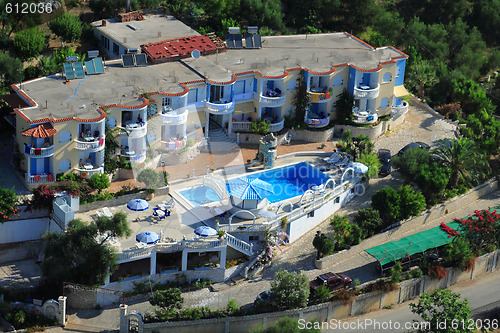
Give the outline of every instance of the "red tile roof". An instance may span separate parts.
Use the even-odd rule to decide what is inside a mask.
[[[26,130],[21,133],[23,135],[29,137],[41,138],[45,138],[53,136],[57,131],[58,130],[54,129],[50,123],[44,123],[32,128]]]

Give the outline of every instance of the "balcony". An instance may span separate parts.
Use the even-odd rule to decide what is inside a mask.
[[[284,105],[286,101],[286,94],[285,94],[281,96],[280,95],[274,96],[268,96],[260,95],[260,105],[263,107],[279,107]]]
[[[331,89],[330,91],[323,92],[324,89],[320,88],[310,88],[312,89],[308,92],[310,96],[310,102],[315,103],[322,103],[330,101],[332,97],[332,93]]]
[[[187,143],[187,140],[185,139],[181,140],[171,141],[167,141],[161,140],[161,148],[171,151],[173,150],[177,150],[181,149],[185,147]]]
[[[245,121],[243,122],[232,122],[232,130],[235,132],[251,132],[250,128],[252,123],[252,122]],[[272,123],[271,122],[269,131],[272,132],[276,132],[281,131],[284,127],[284,119],[276,123]]]
[[[175,125],[179,125],[183,124],[187,122],[188,114],[188,110],[184,108],[180,109],[167,111],[161,114],[160,115],[162,120],[162,124]]]
[[[146,157],[146,156],[145,152],[141,153],[137,153],[134,151],[128,151],[130,152],[126,152],[120,153],[120,156],[123,156],[127,161],[132,162],[141,163],[145,161]]]
[[[47,183],[51,183],[55,182],[55,176],[52,174],[45,174],[47,173],[33,175],[29,173],[25,173],[25,180],[27,184],[36,184]]]
[[[230,113],[234,111],[234,102],[220,101],[214,101],[212,102],[206,101],[205,106],[207,110],[211,113],[216,114],[226,114]]]
[[[353,110],[353,122],[359,124],[370,124],[375,123],[378,119],[378,115],[377,110],[369,110],[363,111]]]
[[[328,116],[324,118],[320,118],[308,117],[305,119],[306,124],[310,127],[315,128],[320,128],[328,126],[330,121],[330,116]]]
[[[360,86],[354,88],[354,98],[358,99],[367,98],[365,99],[370,99],[377,98],[379,94],[379,89],[380,85],[376,84],[378,85],[374,88],[373,88],[367,85],[358,85]]]
[[[87,166],[87,165],[83,168],[76,168],[77,171],[80,177],[83,178],[89,179],[92,175],[97,174],[101,174],[104,172],[103,167],[98,167],[94,165],[91,165]]]
[[[248,93],[236,94],[234,97],[235,103],[237,104],[242,103],[249,102],[253,101],[254,97],[254,96],[253,92],[246,92]]]
[[[88,137],[83,139],[79,139],[79,140],[75,139],[75,149],[80,150],[92,152],[100,151],[104,148],[105,140],[103,135],[101,138]]]
[[[32,157],[39,158],[49,157],[53,155],[54,153],[54,145],[48,146],[49,147],[37,148],[32,148],[31,146],[27,145],[25,147],[25,155]]]
[[[400,115],[406,113],[408,110],[408,103],[403,101],[400,106],[393,106],[392,109],[392,114],[395,115]]]
[[[129,137],[133,138],[142,137],[146,135],[147,133],[147,123],[144,123],[140,124],[134,121],[128,121],[125,123],[125,127],[121,127],[127,131]]]

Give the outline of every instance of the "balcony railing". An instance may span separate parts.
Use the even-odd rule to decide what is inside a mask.
[[[268,96],[260,95],[260,102],[261,106],[268,107],[279,107],[284,105],[286,100],[286,94],[283,94],[285,95],[272,97]]]
[[[252,101],[254,99],[253,92],[246,92],[248,93],[236,94],[234,97],[235,103],[243,103]]]
[[[245,121],[243,122],[232,122],[232,130],[235,132],[251,132],[250,128],[252,123],[252,122]],[[272,123],[271,122],[269,131],[272,132],[277,132],[283,129],[284,127],[284,119],[276,123]]]
[[[33,184],[50,183],[55,182],[55,175],[51,174],[37,174],[33,175],[29,173],[25,173],[25,180],[27,184]]]
[[[377,98],[379,94],[379,87],[381,87],[377,84],[378,85],[374,88],[368,86],[362,85],[358,86],[354,88],[354,98],[365,98],[370,99]]]
[[[310,102],[315,103],[320,103],[327,102],[331,99],[332,95],[332,93],[331,91],[323,92],[316,92],[313,90],[311,91],[309,91],[310,98]]]
[[[378,119],[378,117],[377,110],[373,111],[371,110],[367,110],[369,111],[353,111],[353,120],[355,123],[362,124],[368,124],[375,123]]]
[[[182,140],[171,141],[167,141],[161,140],[161,148],[168,150],[176,150],[181,149],[185,147],[187,143],[187,141],[186,139],[182,139]]]
[[[329,125],[330,120],[330,116],[325,117],[327,118],[306,118],[306,122],[309,127],[320,128]]]
[[[133,122],[126,124],[124,128],[127,132],[129,137],[133,138],[146,136],[147,132],[147,123],[142,124],[132,123]]]
[[[408,104],[407,102],[403,102],[401,105],[397,106],[393,106],[392,109],[392,113],[395,114],[403,114],[407,112],[408,110]]]
[[[234,111],[234,101],[232,102],[224,102],[220,101],[216,102],[209,102],[207,101],[205,105],[207,110],[210,112],[214,113],[218,113],[222,114],[229,113],[233,111]]]
[[[146,156],[146,154],[144,151],[141,155],[141,153],[133,154],[120,153],[120,157],[121,156],[125,157],[126,160],[132,162],[141,163],[145,160]]]
[[[104,145],[105,141],[104,136],[100,138],[91,138],[94,140],[88,141],[82,141],[82,139],[78,140],[79,139],[75,139],[75,147],[78,151],[79,150],[98,151],[104,148]]]
[[[188,114],[188,110],[186,109],[179,109],[175,111],[174,110],[166,112],[161,114],[162,123],[165,124],[175,125],[179,125],[183,124],[187,122]]]
[[[76,169],[80,177],[83,178],[89,179],[92,175],[97,174],[101,174],[104,172],[103,167],[92,166],[92,170],[91,168],[81,168],[83,169],[78,168]]]
[[[32,148],[31,146],[27,145],[25,147],[25,154],[31,157],[40,157],[40,158],[53,156],[54,152],[54,145],[48,146],[49,147],[37,148]]]

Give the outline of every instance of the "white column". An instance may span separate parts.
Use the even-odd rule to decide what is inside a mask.
[[[221,269],[225,269],[227,246],[225,246],[220,252],[220,267]]]
[[[60,324],[64,327],[66,324],[66,307],[67,297],[65,296],[61,296],[58,298],[59,310],[58,316],[57,318]]]
[[[125,304],[120,304],[120,322],[119,333],[128,333],[129,331],[127,313],[127,307],[129,307]]]
[[[152,275],[156,274],[156,260],[157,250],[157,246],[155,246],[152,251],[150,257],[150,275]]]
[[[182,254],[182,258],[181,271],[187,271],[187,266],[188,252],[187,250],[183,250]]]
[[[208,140],[209,137],[209,115],[211,115],[207,112],[205,112],[206,114],[206,120],[205,135]]]
[[[228,134],[231,134],[232,132],[232,118],[233,120],[232,115],[234,113],[229,113],[231,114],[228,114],[229,119],[228,120]]]

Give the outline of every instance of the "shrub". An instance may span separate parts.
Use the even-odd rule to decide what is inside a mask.
[[[412,189],[409,185],[404,185],[399,188],[398,192],[400,200],[400,208],[399,206],[400,214],[400,219],[406,219],[413,216],[417,216],[426,206],[425,199],[421,192],[417,192]]]
[[[251,132],[262,135],[265,135],[269,133],[270,126],[270,122],[265,120],[260,120],[256,122],[252,122],[250,128]]]
[[[108,175],[104,174],[93,174],[88,181],[88,185],[93,189],[98,191],[99,195],[100,194],[102,190],[108,188],[110,185],[110,181]]]
[[[331,295],[329,289],[325,286],[323,285],[316,289],[315,288],[314,296],[318,303],[322,303],[328,301]]]
[[[423,273],[421,269],[419,268],[415,268],[417,269],[413,269],[409,271],[409,277],[412,278],[421,278],[423,275]]]
[[[137,178],[138,181],[144,183],[148,188],[153,187],[158,185],[160,181],[160,179],[159,175],[155,170],[146,168],[146,169],[141,170]]]
[[[400,216],[400,208],[399,210],[400,202],[400,198],[398,192],[394,188],[390,187],[385,187],[372,195],[372,207],[379,211],[380,215],[386,222],[390,224],[394,222],[399,220]]]
[[[72,42],[77,41],[80,37],[82,33],[82,24],[79,17],[70,14],[66,12],[56,17],[49,22],[49,26],[52,32],[61,37],[64,41],[68,42]]]
[[[396,262],[396,264],[391,268],[390,273],[390,278],[391,282],[395,283],[399,283],[402,279],[402,274],[401,276],[402,271],[402,267],[400,262]]]
[[[382,165],[378,157],[375,153],[371,152],[370,152],[365,151],[361,152],[359,157],[356,161],[364,164],[368,167],[368,171],[363,175],[368,179],[375,178],[378,174]]]
[[[351,224],[346,216],[337,216],[337,215],[332,218],[330,223],[333,227],[335,234],[334,238],[336,242],[336,250],[349,249],[351,246],[359,244],[363,238],[363,230],[359,226],[355,224]]]
[[[380,216],[379,211],[373,208],[367,208],[365,209],[360,209],[354,218],[354,222],[363,229],[365,233],[365,237],[370,237],[375,234],[379,232],[382,226],[383,222]]]
[[[306,306],[310,291],[309,282],[306,276],[298,273],[284,271],[280,269],[275,273],[275,280],[271,282],[271,301],[280,309],[292,309]]]
[[[319,231],[318,230],[313,240],[313,245],[317,251],[317,259],[320,259],[321,257],[330,255],[334,253],[335,251],[335,242],[330,238],[323,234]]]
[[[37,27],[27,29],[16,33],[14,40],[14,46],[19,57],[24,60],[36,57],[41,54],[44,49],[46,45],[46,35]]]
[[[0,222],[3,222],[9,220],[11,216],[18,213],[20,209],[16,205],[18,200],[16,195],[13,189],[0,188]]]

